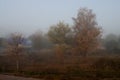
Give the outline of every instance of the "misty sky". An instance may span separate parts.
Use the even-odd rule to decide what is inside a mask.
[[[51,25],[58,23],[59,21],[63,21],[70,24],[73,24],[72,17],[76,17],[78,9],[81,7],[88,7],[89,9],[93,9],[93,11],[96,15],[97,17],[97,21],[100,26],[102,26],[104,35],[105,34],[112,33],[120,34],[119,29],[120,31],[120,0],[0,0],[0,36],[3,36],[9,33],[14,32],[21,32],[27,35],[29,35],[35,32],[35,31],[39,31],[39,30],[47,32],[47,31]]]

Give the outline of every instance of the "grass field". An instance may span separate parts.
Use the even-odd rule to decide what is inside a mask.
[[[1,69],[1,73],[5,73],[18,76],[31,77],[40,78],[38,79],[53,80],[120,80],[120,58],[118,57],[90,57],[82,58],[82,57],[79,59],[67,59],[58,63],[59,62],[53,63],[52,61],[48,63],[49,62],[41,63],[37,63],[29,65],[25,65],[21,67],[21,69],[17,72],[16,72],[13,67],[12,69],[10,66],[6,66],[9,68],[7,69],[3,71],[2,72],[2,67]]]

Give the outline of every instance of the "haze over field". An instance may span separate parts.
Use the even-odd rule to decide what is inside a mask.
[[[119,4],[120,2],[119,0],[70,0],[72,1],[66,0],[28,0],[0,0],[0,36],[3,36],[9,33],[14,32],[21,32],[25,34],[25,35],[29,35],[35,32],[36,31],[41,30],[47,32],[48,28],[52,25],[55,24],[60,21],[64,21],[72,25],[73,23],[72,17],[75,17],[79,8],[82,7],[88,7],[88,8],[93,10],[97,17],[98,24],[102,26],[104,34],[113,33],[120,34],[119,32],[120,26],[120,8],[119,10],[120,6]]]
[[[0,75],[0,80],[9,79],[9,78],[18,79],[24,79],[22,77],[28,77],[41,79],[46,80],[110,80],[120,80],[120,31],[119,33],[120,27],[120,1],[118,0],[43,0],[0,0]],[[21,77],[13,77],[15,76],[21,76]],[[2,74],[7,74],[5,75],[1,75]],[[24,78],[25,80],[28,78]]]

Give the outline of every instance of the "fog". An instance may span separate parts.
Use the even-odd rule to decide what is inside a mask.
[[[41,80],[104,80],[120,80],[120,31],[119,33],[120,27],[120,0],[43,0],[0,0],[0,80],[1,80],[1,74],[5,74],[11,76],[11,75],[16,76],[37,78]]]
[[[119,6],[120,1],[118,0],[112,0],[106,1],[102,0],[98,1],[84,0],[65,1],[63,0],[59,1],[53,0],[49,1],[45,0],[44,1],[40,0],[34,0],[36,1],[30,0],[0,0],[0,36],[4,36],[12,32],[20,32],[27,36],[30,35],[36,31],[40,30],[44,32],[47,32],[50,26],[60,21],[63,21],[70,24],[72,27],[73,22],[72,17],[75,17],[77,14],[78,9],[81,7],[88,7],[88,8],[93,10],[93,11],[96,15],[98,24],[102,27],[103,31],[104,36],[105,35],[110,33],[119,34],[120,26],[119,20],[120,22],[120,8],[119,10],[120,4]]]

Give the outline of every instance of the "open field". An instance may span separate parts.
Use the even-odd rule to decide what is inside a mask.
[[[69,59],[65,58],[64,61],[65,62],[53,62],[50,58],[49,62],[45,61],[44,61],[41,63],[37,63],[26,65],[20,65],[21,67],[19,71],[19,72],[16,73],[14,65],[10,65],[8,66],[4,64],[2,66],[4,66],[4,70],[3,71],[1,66],[1,74],[2,73],[8,73],[12,75],[18,76],[31,77],[40,79],[51,80],[120,80],[120,58],[116,56],[112,56],[110,57],[90,57],[82,58],[82,57],[79,59],[75,58],[73,59],[72,57],[72,60],[68,58]],[[24,62],[26,61],[28,60],[24,60]]]

